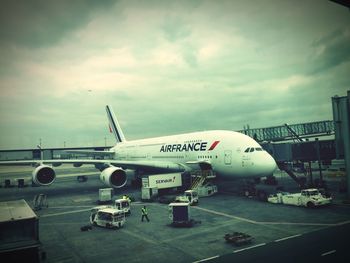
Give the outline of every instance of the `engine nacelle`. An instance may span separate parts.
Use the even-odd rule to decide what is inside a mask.
[[[127,182],[127,177],[126,173],[122,168],[118,167],[111,166],[103,170],[101,174],[100,175],[100,180],[105,184],[108,186],[115,188],[120,188],[124,186]]]
[[[39,185],[45,186],[53,183],[56,177],[55,171],[52,168],[52,167],[45,165],[41,165],[37,167],[36,167],[34,171],[32,173],[32,180],[34,184]]]

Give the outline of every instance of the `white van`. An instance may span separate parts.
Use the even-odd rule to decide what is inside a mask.
[[[110,228],[121,228],[125,223],[125,215],[124,211],[116,209],[112,207],[101,206],[99,207],[95,207],[91,209],[90,222],[91,224],[103,227]]]

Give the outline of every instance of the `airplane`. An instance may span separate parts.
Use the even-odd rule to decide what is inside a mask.
[[[92,164],[101,171],[100,180],[109,187],[118,188],[124,187],[128,180],[126,169],[134,170],[136,175],[149,174],[157,174],[198,170],[212,170],[220,178],[224,179],[247,178],[254,178],[272,175],[277,167],[276,162],[270,154],[262,149],[260,145],[252,138],[239,132],[224,130],[217,130],[205,131],[153,138],[127,141],[112,108],[107,104],[106,110],[111,130],[117,141],[115,146],[106,151],[86,151],[82,150],[68,151],[89,155],[99,155],[104,159],[72,159],[5,161],[1,161],[0,165],[32,165],[36,166],[32,174],[32,180],[34,184],[44,186],[52,184],[56,177],[53,167],[63,164],[73,164],[74,168],[86,164]]]

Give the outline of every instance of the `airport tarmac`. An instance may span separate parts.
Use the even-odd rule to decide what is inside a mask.
[[[95,175],[90,176],[87,182],[78,182],[75,174],[94,173],[91,168],[62,169],[58,173],[69,176],[63,177],[59,176],[54,184],[48,187],[0,188],[0,201],[24,199],[31,205],[35,194],[46,193],[49,206],[36,212],[39,217],[39,227],[40,237],[46,256],[45,262],[196,262],[247,262],[262,261],[276,262],[288,257],[295,262],[310,262],[310,258],[304,256],[318,253],[320,258],[327,260],[327,257],[337,256],[346,262],[350,259],[348,254],[333,246],[335,242],[318,246],[317,238],[339,241],[340,234],[349,230],[350,218],[350,207],[339,202],[325,208],[311,209],[265,203],[226,192],[211,197],[201,198],[198,206],[191,207],[192,218],[202,222],[191,228],[174,228],[169,225],[168,208],[166,204],[141,202],[139,189],[128,187],[116,191],[114,199],[126,193],[137,199],[131,206],[132,212],[123,228],[116,230],[94,227],[91,231],[81,232],[80,227],[89,224],[90,209],[97,205],[98,189],[105,187]],[[224,235],[235,231],[244,232],[254,237],[253,243],[238,247],[225,242]],[[10,170],[14,168],[7,170],[0,170],[0,178],[11,175],[21,177],[30,176],[30,170]],[[141,222],[141,207],[145,203],[148,207],[150,222]]]

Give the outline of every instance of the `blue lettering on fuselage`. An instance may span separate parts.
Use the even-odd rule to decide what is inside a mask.
[[[162,145],[160,149],[160,152],[174,152],[193,151],[205,151],[207,147],[207,142],[199,142],[195,143],[190,143],[178,144],[166,145]]]

